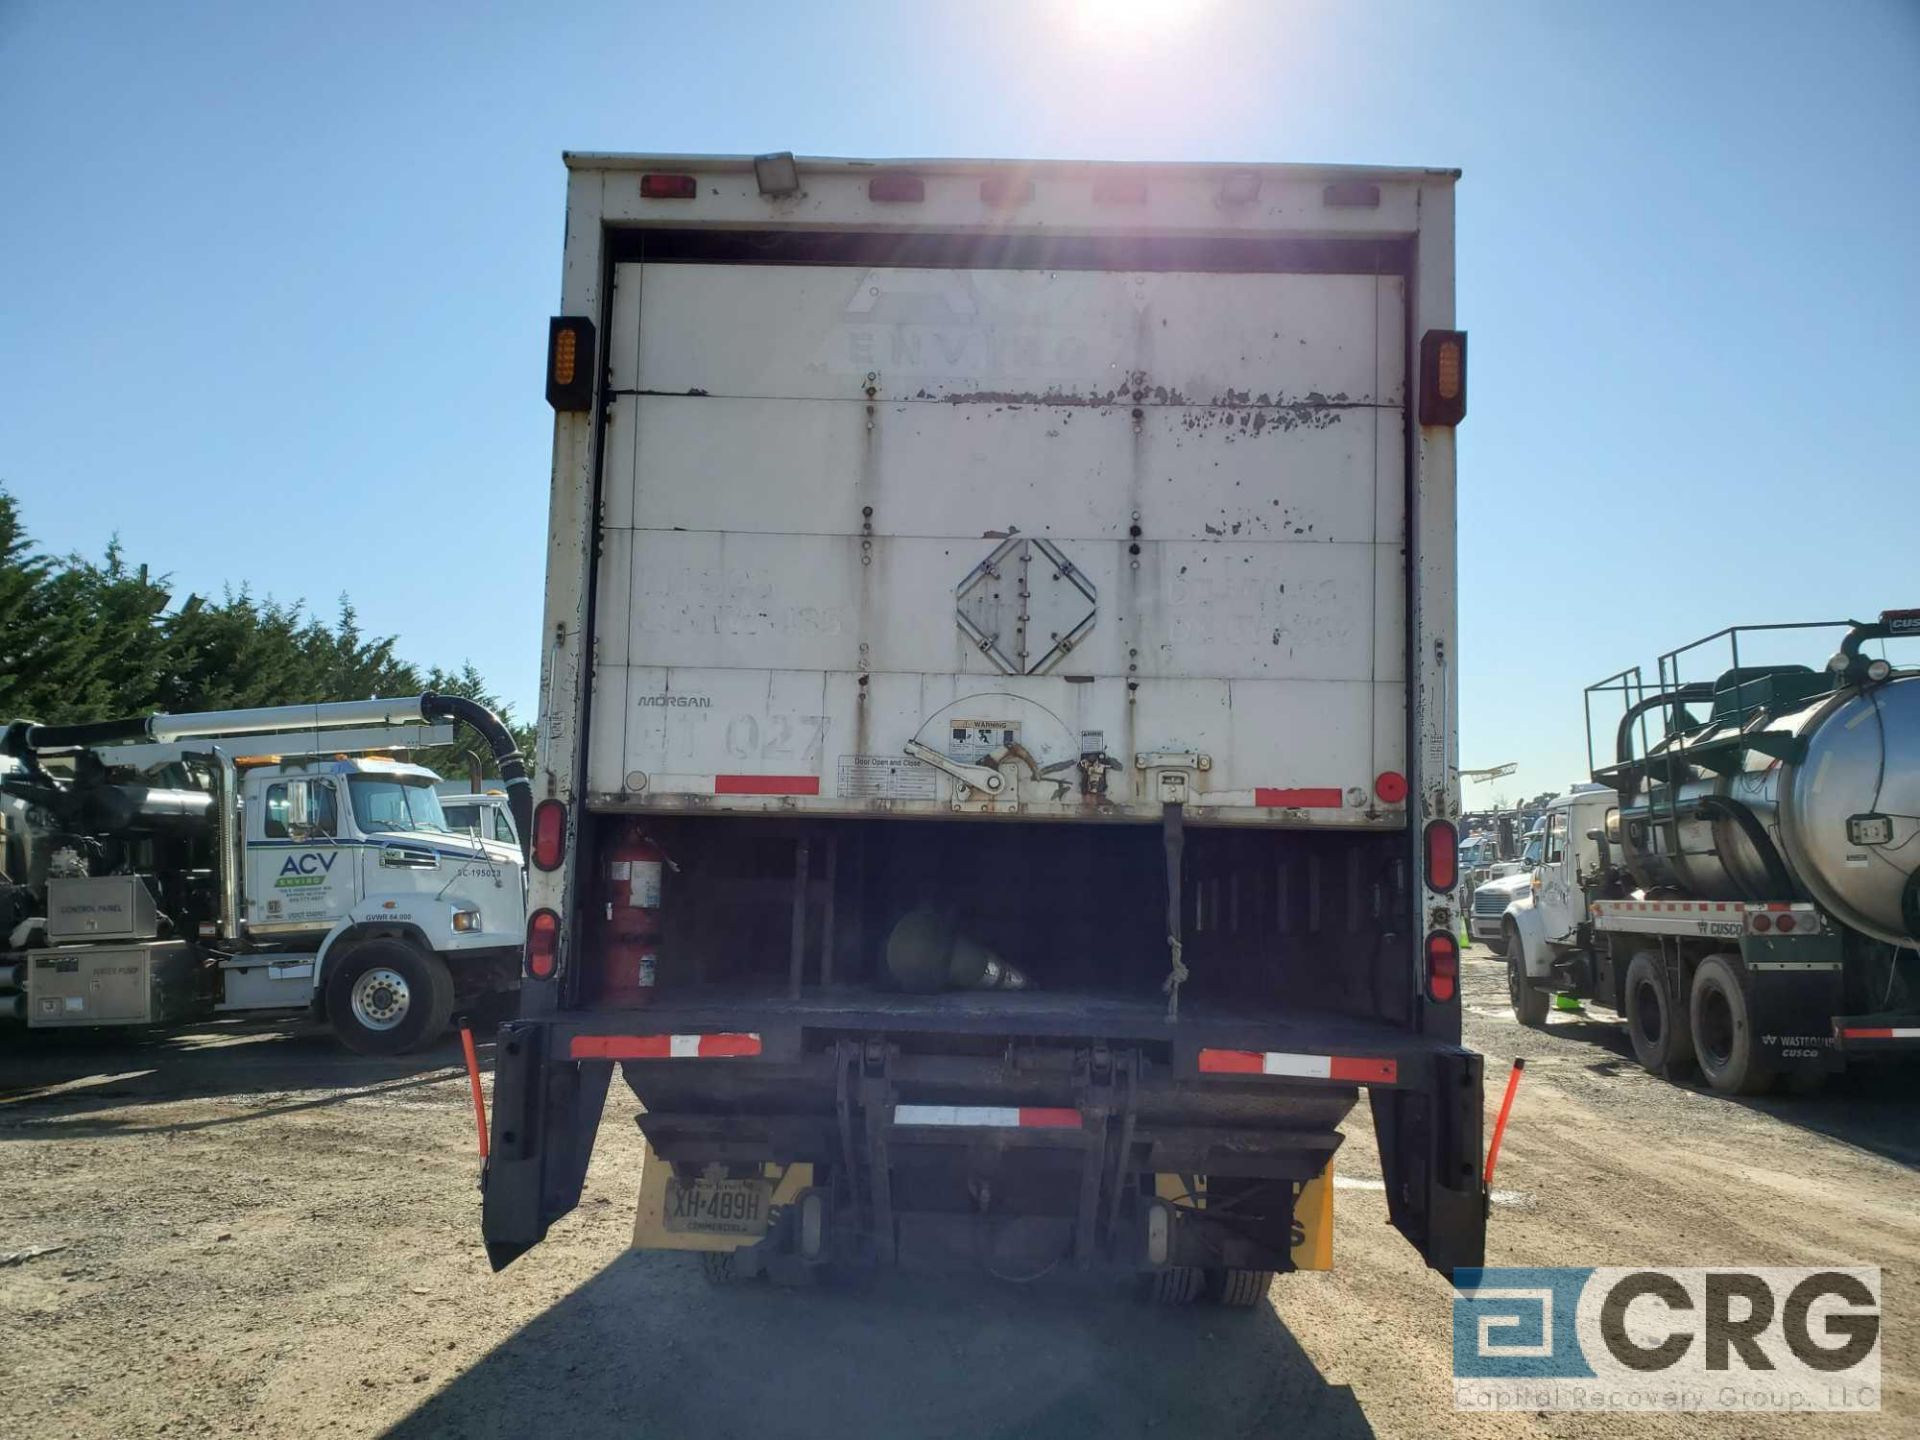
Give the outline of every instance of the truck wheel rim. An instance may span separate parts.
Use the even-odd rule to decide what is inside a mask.
[[[1665,1028],[1663,1024],[1659,996],[1652,984],[1643,981],[1636,987],[1633,999],[1634,1015],[1643,1037],[1658,1046],[1665,1040]]]
[[[1730,1001],[1717,986],[1707,986],[1701,993],[1700,1019],[1698,1035],[1699,1048],[1702,1055],[1716,1070],[1725,1066],[1731,1059],[1735,1038],[1735,1023]]]
[[[410,1004],[410,990],[406,979],[393,969],[377,966],[355,980],[351,995],[351,1006],[355,1021],[369,1030],[384,1031],[392,1029],[404,1020]]]

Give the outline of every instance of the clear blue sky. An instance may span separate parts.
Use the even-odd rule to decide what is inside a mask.
[[[186,592],[239,582],[328,611],[343,590],[417,662],[473,661],[524,710],[535,698],[550,417],[539,392],[545,320],[557,304],[565,149],[1335,161],[1459,166],[1459,314],[1472,333],[1472,412],[1461,435],[1463,763],[1521,762],[1509,795],[1556,787],[1581,773],[1581,684],[1723,624],[1920,606],[1920,266],[1920,6],[1909,0],[1830,3],[1379,4],[1356,0],[1002,0],[940,4],[86,4],[0,0],[0,471],[48,549],[97,552],[112,533]]]

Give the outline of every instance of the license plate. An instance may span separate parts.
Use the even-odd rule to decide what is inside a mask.
[[[738,1236],[758,1237],[766,1232],[772,1185],[770,1180],[742,1179],[682,1181],[669,1180],[665,1193],[664,1227],[668,1232],[694,1232]]]

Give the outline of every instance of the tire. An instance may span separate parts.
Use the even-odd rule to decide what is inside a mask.
[[[1530,1028],[1545,1028],[1552,996],[1532,985],[1524,970],[1523,950],[1514,927],[1509,921],[1504,928],[1507,944],[1506,959],[1510,1002],[1517,1022]]]
[[[1503,924],[1500,937],[1496,939],[1490,938],[1483,942],[1494,956],[1504,958],[1508,953],[1509,942],[1508,928]]]
[[[1186,1306],[1198,1299],[1205,1287],[1206,1272],[1196,1267],[1170,1266],[1145,1276],[1144,1297],[1155,1305],[1174,1307]]]
[[[1624,982],[1624,1012],[1636,1060],[1650,1073],[1671,1079],[1691,1062],[1695,1053],[1689,1013],[1683,1014],[1677,1001],[1668,993],[1664,963],[1655,952],[1639,951],[1631,957]]]
[[[1744,1096],[1762,1093],[1774,1083],[1777,1075],[1763,1061],[1752,1026],[1743,970],[1735,956],[1717,953],[1701,962],[1694,975],[1690,996],[1690,1025],[1697,1061],[1710,1086],[1719,1093]]]
[[[380,1056],[403,1054],[434,1043],[446,1029],[455,999],[455,985],[444,961],[407,941],[389,936],[358,943],[335,963],[326,986],[326,1016],[335,1033],[347,1047],[360,1054]]]
[[[1264,1301],[1276,1272],[1270,1271],[1233,1268],[1209,1272],[1209,1291],[1216,1301],[1226,1307],[1243,1309],[1256,1307]]]

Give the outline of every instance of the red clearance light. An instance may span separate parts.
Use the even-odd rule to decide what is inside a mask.
[[[987,177],[981,181],[979,191],[982,202],[994,206],[1012,207],[1031,201],[1035,192],[1034,182],[1029,178],[1002,175]]]
[[[1323,188],[1323,205],[1329,208],[1378,208],[1381,202],[1381,191],[1378,185],[1368,182],[1347,181],[1328,184]]]
[[[870,179],[868,189],[869,199],[876,202],[895,203],[910,203],[923,201],[925,197],[925,183],[920,176],[904,172],[889,172],[876,175]]]
[[[1425,832],[1426,877],[1428,888],[1436,893],[1449,894],[1458,887],[1458,841],[1456,829],[1449,821],[1436,820],[1429,823]]]
[[[697,197],[697,180],[693,175],[683,174],[647,173],[642,175],[640,182],[640,193],[643,198],[654,199],[691,199]]]
[[[1459,958],[1458,943],[1453,936],[1444,932],[1432,932],[1426,942],[1427,984],[1429,997],[1436,1003],[1448,1003],[1456,998],[1458,990]]]
[[[1419,423],[1428,426],[1455,426],[1465,417],[1467,403],[1467,336],[1465,331],[1427,331],[1422,338],[1420,348],[1420,386]]]
[[[545,980],[553,978],[557,968],[557,951],[559,931],[559,917],[552,909],[538,909],[530,916],[527,925],[525,947],[525,961],[527,973],[534,979]]]
[[[538,870],[550,872],[560,867],[565,858],[566,844],[566,808],[563,802],[549,798],[539,803],[533,813],[531,854],[532,862]]]
[[[1095,203],[1109,205],[1146,203],[1148,196],[1146,181],[1133,177],[1109,176],[1096,179],[1093,184],[1092,195]]]

